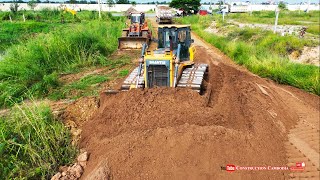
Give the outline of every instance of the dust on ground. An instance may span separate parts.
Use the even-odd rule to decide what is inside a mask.
[[[83,123],[90,119],[95,113],[99,106],[99,97],[95,96],[84,96],[77,99],[64,99],[56,101],[45,100],[50,106],[54,114],[57,118],[62,120],[68,129],[69,127],[72,137],[72,145],[79,145],[79,140],[81,136],[82,128]],[[112,72],[119,71],[123,69],[128,69],[130,72],[135,67],[135,63],[137,63],[140,52],[135,50],[125,50],[123,51],[119,50],[112,54],[108,59],[113,60],[118,60],[126,56],[130,56],[132,62],[122,67],[115,68],[111,66],[95,68],[91,68],[78,73],[61,75],[60,80],[65,84],[69,84],[75,82],[84,77],[90,75],[104,75],[108,76]],[[123,80],[123,78],[114,78],[108,81],[107,81],[95,86],[96,89],[104,90],[109,89],[119,89]]]
[[[289,56],[290,60],[297,63],[307,64],[311,64],[316,66],[320,66],[320,46],[316,46],[318,47],[303,47],[305,48],[301,51],[303,52],[296,51],[292,52]]]

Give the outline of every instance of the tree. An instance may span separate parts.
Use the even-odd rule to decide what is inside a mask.
[[[34,11],[34,9],[37,5],[37,1],[35,0],[30,0],[27,4],[30,8],[31,9]]]
[[[72,4],[76,4],[76,0],[69,0],[69,3]]]
[[[285,2],[281,1],[280,1],[278,5],[278,8],[283,10],[286,9],[287,9]]]
[[[17,0],[13,0],[12,3],[11,5],[10,3],[10,11],[15,14],[16,13],[18,12],[18,9],[20,5]]]
[[[200,0],[172,0],[170,4],[169,5],[170,7],[179,9],[181,8],[188,12],[191,12],[193,10],[194,12],[198,12],[200,5],[201,7]]]
[[[129,4],[129,0],[117,0],[117,4]]]
[[[109,6],[109,12],[111,8],[112,7],[113,7],[115,3],[114,2],[113,0],[107,0],[108,8]]]
[[[136,1],[132,1],[131,4],[132,6],[136,6]]]

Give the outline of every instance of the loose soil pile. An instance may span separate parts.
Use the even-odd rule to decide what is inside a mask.
[[[209,63],[209,76],[207,82],[212,91],[209,101],[207,99],[208,92],[202,96],[191,90],[185,89],[160,88],[123,92],[113,95],[102,94],[100,98],[100,106],[96,114],[83,125],[81,148],[85,148],[90,154],[89,160],[82,179],[105,179],[109,178],[122,179],[277,179],[287,177],[288,171],[238,171],[231,173],[221,170],[221,166],[232,164],[240,166],[286,166],[287,161],[284,143],[287,139],[287,132],[296,122],[298,117],[290,108],[290,104],[285,104],[278,93],[279,87],[272,82],[253,75],[242,68],[224,62],[225,57],[218,53],[211,54],[215,49],[208,50],[203,47],[197,47],[197,62]],[[300,93],[305,95],[305,99],[315,102],[316,96],[305,93]]]
[[[300,53],[296,51],[290,54],[289,58],[294,62],[308,64],[317,65],[315,66],[320,66],[320,55],[319,57],[320,51],[320,46],[316,46],[318,47],[304,47],[303,51]]]

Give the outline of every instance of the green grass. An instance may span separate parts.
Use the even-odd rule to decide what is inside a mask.
[[[102,75],[88,75],[76,82],[71,83],[70,86],[71,89],[76,89],[83,90],[87,88],[92,85],[93,85],[107,81],[109,79],[106,76]]]
[[[120,71],[117,73],[121,76],[119,77],[127,77],[125,76],[129,75],[129,70],[127,69],[125,69]]]
[[[63,86],[54,90],[49,94],[49,98],[55,100],[63,99],[67,98],[76,99],[80,97],[94,95],[98,95],[99,91],[98,85],[109,80],[107,76],[105,75],[89,75],[84,77],[79,80]]]
[[[72,162],[78,152],[75,147],[71,146],[71,137],[69,132],[62,123],[55,119],[54,118],[49,107],[44,104],[24,104],[14,106],[10,112],[10,114],[4,117],[0,117],[0,170],[0,179],[50,179],[53,174],[57,171],[58,167],[62,165],[66,165]]]
[[[43,10],[34,12],[32,11],[20,11],[16,14],[9,12],[0,12],[0,51],[3,51],[12,45],[24,42],[30,38],[34,38],[36,36],[40,33],[45,33],[62,28],[68,28],[69,25],[78,24],[82,22],[86,22],[99,19],[98,12],[94,11],[82,11],[77,13],[75,17],[69,13],[64,13],[63,11],[44,9]],[[110,13],[106,12],[102,12],[102,21],[122,21],[123,17],[113,17]],[[27,22],[23,22],[23,13],[25,16]],[[12,17],[13,22],[9,22],[9,15]],[[63,18],[63,23],[61,22]]]
[[[313,42],[306,40],[296,38],[298,37],[288,36],[282,37],[267,31],[263,31],[258,29],[240,29],[233,27],[226,36],[221,36],[204,31],[211,23],[214,18],[209,16],[206,17],[194,16],[176,19],[181,23],[186,24],[192,24],[192,30],[202,38],[222,51],[237,63],[246,67],[252,72],[262,77],[266,77],[276,81],[277,83],[286,84],[297,87],[316,94],[320,96],[319,71],[319,67],[311,65],[300,64],[292,63],[288,58],[289,53],[296,50],[299,51],[305,46],[318,45]],[[219,26],[223,27],[226,24],[220,23]]]
[[[20,101],[26,98],[26,93],[29,93],[36,97],[42,97],[47,95],[50,90],[59,87],[59,73],[65,73],[76,72],[83,68],[94,66],[108,65],[108,61],[106,57],[117,49],[117,38],[120,36],[121,30],[124,24],[122,20],[118,21],[109,20],[108,22],[94,21],[75,24],[59,31],[53,31],[46,34],[41,34],[34,38],[27,41],[26,43],[13,46],[7,50],[6,54],[0,62],[0,92],[0,106],[7,106],[14,102]]]
[[[32,21],[30,20],[44,22],[56,23],[60,23],[62,19],[63,19],[65,23],[72,23],[82,21],[87,21],[94,20],[99,18],[98,13],[97,11],[83,11],[79,12],[74,16],[70,13],[55,9],[47,9],[45,8],[40,11],[20,11],[16,13],[8,12],[1,12],[0,10],[0,22],[10,21],[10,15],[13,21],[23,21],[23,14],[24,14],[27,21]],[[102,20],[109,20],[107,19],[118,20],[122,18],[123,17],[114,17],[108,12],[103,12],[101,13],[102,17]]]
[[[56,27],[61,25],[62,24],[54,23],[49,23],[39,22],[30,21],[26,22],[14,22],[12,23],[8,22],[4,22],[0,23],[1,26],[0,31],[0,49],[4,50],[8,48],[10,46],[14,44],[18,44],[20,42],[24,42],[28,39],[34,37],[39,33],[47,33],[50,31],[55,29]]]
[[[25,99],[40,98],[48,96],[58,99],[73,95],[76,90],[76,97],[91,95],[97,95],[100,84],[113,78],[122,77],[128,73],[125,69],[119,72],[118,68],[131,63],[128,56],[117,59],[110,59],[110,55],[117,49],[117,40],[124,25],[124,18],[113,17],[108,13],[103,13],[103,17],[100,21],[96,12],[84,12],[78,13],[77,18],[65,17],[65,23],[61,24],[60,20],[61,12],[44,10],[40,12],[41,20],[32,18],[34,12],[26,12],[27,22],[21,22],[21,14],[12,15],[14,23],[7,21],[4,13],[0,12],[0,38],[2,47],[7,51],[0,62],[0,107],[14,106],[5,117],[0,116],[0,179],[50,179],[60,166],[71,164],[77,153],[76,147],[71,146],[71,138],[70,133],[60,121],[54,118],[49,107],[45,104],[27,103],[17,104]],[[112,72],[105,74],[94,74],[85,76],[77,81],[66,84],[60,81],[61,74],[76,73],[88,69],[92,69],[97,66],[103,66]]]
[[[103,83],[108,81],[113,80],[127,76],[129,74],[129,70],[128,69],[124,69],[120,70],[119,69],[126,65],[130,64],[130,60],[132,59],[128,56],[122,56],[116,59],[108,60],[105,71],[108,71],[108,73],[98,74],[87,75],[82,77],[78,80],[70,83],[62,84],[60,87],[53,90],[49,93],[48,97],[53,100],[66,99],[66,98],[73,99],[77,99],[84,96],[98,96],[100,91],[105,87],[99,86]]]
[[[320,23],[319,17],[320,15],[320,11],[311,11],[308,13],[306,13],[302,11],[300,13],[297,11],[280,11],[278,24],[281,25],[302,25],[307,27],[307,32],[308,32],[315,35],[320,35],[319,23]],[[226,16],[227,21],[228,20],[232,19],[238,22],[247,23],[272,24],[270,25],[274,24],[275,18],[275,12],[271,11],[254,11],[251,16],[249,13],[231,13]],[[215,19],[221,19],[221,15],[214,14]]]

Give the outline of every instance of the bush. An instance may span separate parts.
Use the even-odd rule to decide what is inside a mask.
[[[10,16],[13,17],[13,13],[9,12],[3,12],[5,13],[1,13],[1,20],[5,21],[6,20],[10,20]]]
[[[0,106],[10,105],[10,102],[20,101],[26,97],[27,92],[37,97],[41,97],[48,94],[51,89],[55,88],[59,85],[58,78],[58,74],[62,72],[75,72],[80,69],[86,67],[107,64],[106,57],[117,49],[117,39],[120,35],[122,27],[124,23],[122,21],[110,22],[102,22],[97,21],[89,23],[75,25],[69,28],[40,35],[34,39],[30,40],[24,44],[11,47],[0,62],[0,92]]]
[[[287,7],[284,1],[280,1],[278,5],[279,10],[280,9],[284,9],[283,10],[287,9]]]
[[[0,179],[49,179],[60,165],[65,165],[72,162],[77,152],[76,148],[71,146],[71,137],[69,132],[62,123],[54,119],[50,109],[48,106],[43,104],[33,105],[28,104],[21,106],[17,105],[13,108],[8,116],[4,117],[0,117],[0,170],[1,168]]]

